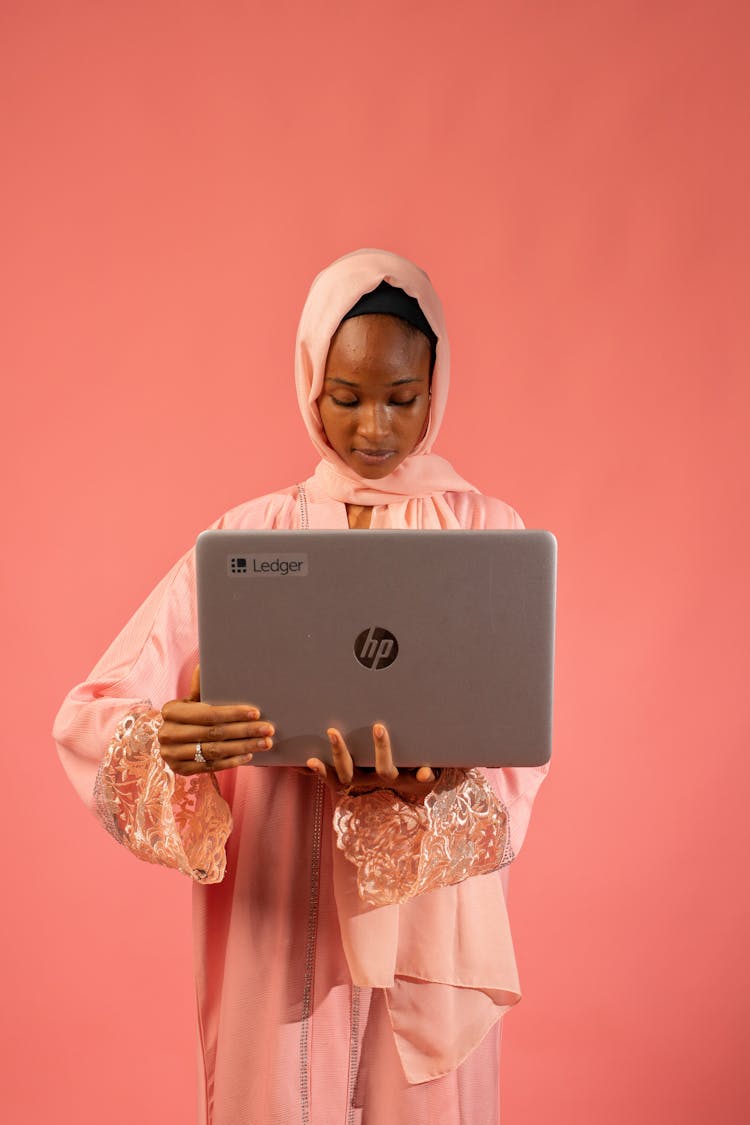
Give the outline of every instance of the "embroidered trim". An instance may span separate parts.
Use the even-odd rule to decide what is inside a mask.
[[[355,1117],[356,1111],[355,1098],[359,1058],[360,1012],[360,988],[352,984],[351,995],[350,1023],[349,1073],[348,1080],[347,1115],[346,1125],[355,1125]]]
[[[456,884],[473,875],[483,874],[507,866],[514,857],[509,837],[509,824],[507,812],[480,770],[445,769],[433,788],[421,802],[408,802],[391,790],[380,790],[355,797],[341,795],[333,815],[338,848],[357,869],[357,882],[360,898],[372,906],[399,903],[438,887]]]
[[[313,815],[313,834],[310,879],[310,890],[304,970],[304,979],[301,1026],[300,1031],[300,1089],[302,1120],[303,1125],[310,1125],[310,1018],[312,1011],[314,983],[315,958],[318,922],[323,803],[325,788],[321,779],[316,779]]]
[[[298,486],[298,494],[300,513],[300,527],[303,531],[309,529],[309,523],[308,506],[305,485],[301,483]]]
[[[214,774],[176,775],[161,756],[158,734],[162,721],[161,713],[146,703],[128,714],[119,724],[97,773],[94,789],[95,808],[107,831],[140,860],[178,869],[198,882],[213,883],[221,881],[225,870],[225,844],[232,827],[231,811],[221,795]]]

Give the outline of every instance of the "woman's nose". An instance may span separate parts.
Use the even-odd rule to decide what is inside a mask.
[[[377,441],[389,433],[388,412],[385,406],[378,404],[363,404],[358,412],[358,431],[361,436],[373,441]]]

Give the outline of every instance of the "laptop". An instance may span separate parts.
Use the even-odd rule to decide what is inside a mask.
[[[548,762],[551,752],[557,540],[547,531],[411,531],[234,531],[205,531],[197,541],[197,584],[202,699],[215,704],[238,702],[255,704],[276,729],[273,749],[253,756],[254,766],[303,765],[311,755],[332,762],[326,728],[339,728],[357,766],[374,766],[372,723],[383,722],[389,730],[396,766],[533,766]]]

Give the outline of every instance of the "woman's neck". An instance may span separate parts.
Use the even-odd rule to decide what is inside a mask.
[[[372,507],[347,504],[346,506],[348,522],[350,529],[369,529],[371,525]]]

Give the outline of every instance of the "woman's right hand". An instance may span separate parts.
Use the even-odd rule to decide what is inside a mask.
[[[247,764],[256,752],[271,749],[274,726],[265,720],[260,721],[260,713],[257,707],[250,705],[225,705],[215,706],[200,702],[200,674],[197,666],[192,677],[190,693],[188,699],[169,701],[162,709],[163,722],[158,734],[162,758],[176,774],[189,775],[204,772],[215,772]],[[206,763],[197,762],[195,756],[198,743]]]

